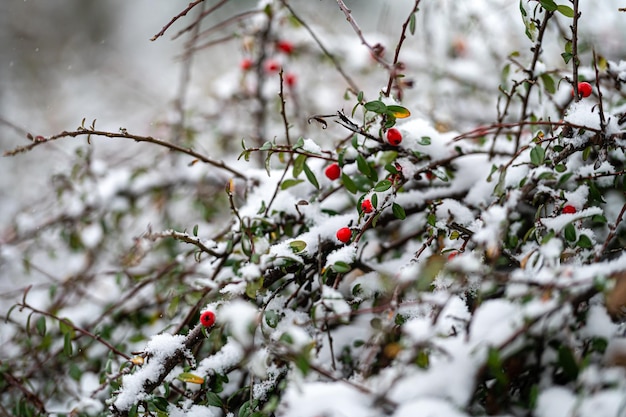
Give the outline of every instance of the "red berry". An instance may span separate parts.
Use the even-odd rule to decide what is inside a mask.
[[[331,180],[335,180],[339,178],[341,174],[341,170],[338,164],[334,163],[330,165],[325,169],[325,176]]]
[[[210,311],[204,311],[201,315],[200,317],[200,321],[203,326],[207,328],[212,327],[215,322],[215,316],[214,312]]]
[[[585,97],[589,97],[592,93],[593,88],[590,83],[586,82],[579,82],[577,88],[578,86],[578,91],[579,95],[585,98]],[[574,90],[572,87],[572,96],[574,96]]]
[[[373,212],[374,209],[372,204],[370,200],[368,199],[364,200],[363,199],[361,206],[363,212],[365,213],[369,213]]]
[[[572,214],[576,213],[576,209],[574,206],[570,205],[567,205],[563,207],[562,212],[564,214]]]
[[[268,59],[264,64],[264,68],[266,71],[271,73],[280,71],[281,65],[278,61],[277,61],[273,59]]]
[[[386,135],[387,141],[390,145],[394,146],[398,146],[402,141],[402,136],[401,132],[397,129],[396,128],[392,128],[387,131]]]
[[[351,238],[352,234],[351,230],[347,227],[343,227],[338,230],[336,234],[337,239],[342,242],[345,243],[349,242]]]
[[[277,48],[284,53],[289,54],[293,53],[294,49],[294,47],[292,43],[288,41],[284,40],[281,40],[277,42]]]
[[[290,87],[294,87],[296,83],[297,79],[295,74],[293,73],[286,73],[285,76],[285,83]]]
[[[448,256],[447,258],[449,262],[450,261],[455,258],[455,257],[459,255],[459,252],[457,251],[452,251]]]
[[[425,175],[428,180],[431,181],[436,178],[435,174],[431,171],[426,171]]]
[[[240,68],[245,71],[249,70],[252,67],[253,63],[251,59],[249,58],[244,58],[240,63]]]

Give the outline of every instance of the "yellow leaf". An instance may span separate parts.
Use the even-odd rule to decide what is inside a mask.
[[[201,377],[191,373],[184,372],[184,373],[179,374],[177,378],[182,381],[188,383],[198,384],[202,384],[204,382],[204,378]]]
[[[391,106],[387,106],[387,112],[391,113],[395,118],[401,119],[409,117],[411,114],[409,110],[401,106],[393,105],[389,105]]]

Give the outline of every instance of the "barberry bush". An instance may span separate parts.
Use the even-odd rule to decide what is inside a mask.
[[[3,296],[5,345],[0,360],[0,404],[3,415],[228,416],[567,416],[626,416],[626,345],[622,315],[626,300],[626,183],[624,179],[626,48],[605,38],[624,35],[626,14],[614,4],[548,0],[526,1],[407,2],[389,34],[377,33],[362,25],[342,0],[331,11],[351,32],[333,33],[312,11],[287,0],[264,1],[208,28],[201,26],[224,2],[207,3],[192,1],[151,39],[162,43],[170,32],[186,38],[183,65],[225,43],[233,53],[228,71],[213,80],[205,96],[186,99],[151,133],[99,129],[97,121],[82,120],[77,128],[55,133],[34,132],[4,155],[19,158],[22,152],[44,152],[51,142],[78,141],[74,166],[51,177],[53,209],[18,216],[1,239],[3,272],[30,282],[43,274],[47,279]],[[98,158],[96,147],[118,146],[123,158]]]

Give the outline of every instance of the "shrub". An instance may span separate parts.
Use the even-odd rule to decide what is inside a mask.
[[[55,177],[56,205],[45,222],[22,218],[2,247],[8,262],[19,259],[26,274],[36,269],[51,274],[58,266],[68,278],[40,287],[28,286],[6,317],[10,345],[2,362],[2,407],[19,416],[60,410],[71,415],[397,416],[538,415],[623,415],[626,384],[622,317],[626,263],[624,252],[624,92],[626,64],[601,55],[578,28],[587,12],[574,0],[560,5],[551,0],[519,2],[523,35],[505,33],[520,50],[503,52],[499,42],[490,50],[480,41],[493,35],[488,24],[497,11],[489,2],[466,3],[468,17],[415,1],[398,24],[396,41],[371,42],[342,0],[337,11],[355,29],[352,39],[327,36],[286,1],[265,1],[218,27],[237,21],[244,62],[220,79],[220,91],[184,125],[174,125],[169,139],[97,128],[95,122],[50,136],[29,135],[30,144],[6,152],[13,156],[61,139],[86,138],[71,172]],[[92,158],[94,145],[105,138],[139,142],[160,153],[125,167]],[[199,34],[200,21],[184,16],[202,2],[193,2],[157,35],[155,41],[180,20],[190,19],[188,54],[202,54],[209,44]],[[438,34],[430,24],[437,12],[458,22],[445,39],[433,38],[436,48],[408,48]],[[468,31],[474,21],[485,33]],[[242,144],[235,156],[233,142]]]

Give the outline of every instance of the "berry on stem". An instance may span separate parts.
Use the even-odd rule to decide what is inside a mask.
[[[593,88],[591,84],[587,82],[579,82],[577,86],[578,92],[579,95],[584,98],[589,97],[592,93]],[[574,96],[574,90],[572,87],[572,96]]]
[[[363,212],[368,214],[372,212],[373,212],[373,206],[370,200],[368,199],[366,199],[362,201],[361,207]]]
[[[401,132],[397,129],[396,128],[392,128],[387,131],[386,135],[387,141],[390,145],[394,146],[398,146],[402,141],[402,136]]]
[[[288,73],[285,74],[285,82],[288,87],[294,87],[296,83],[297,79],[296,75],[293,73],[288,72]]]
[[[294,45],[290,42],[285,40],[279,40],[276,45],[278,49],[282,52],[286,54],[290,54],[293,53],[294,49]]]
[[[455,257],[459,255],[459,252],[457,251],[453,251],[449,253],[447,257],[447,260],[450,261],[455,258]]]
[[[264,68],[266,72],[271,73],[277,72],[281,69],[281,65],[277,60],[273,59],[268,59],[268,60],[264,62]]]
[[[240,63],[240,68],[244,71],[250,70],[253,64],[252,60],[249,58],[244,58]]]
[[[567,205],[563,207],[562,212],[564,214],[572,214],[576,213],[576,209],[574,206],[570,205]]]
[[[337,239],[342,242],[345,243],[349,242],[351,238],[352,234],[351,230],[347,227],[343,227],[338,230],[336,234]]]
[[[203,326],[207,328],[212,327],[215,322],[215,313],[211,311],[205,311],[201,314],[200,319],[200,321]]]
[[[325,173],[326,177],[332,181],[337,179],[340,177],[341,173],[341,169],[338,164],[339,163],[334,163],[330,165],[325,169]]]

